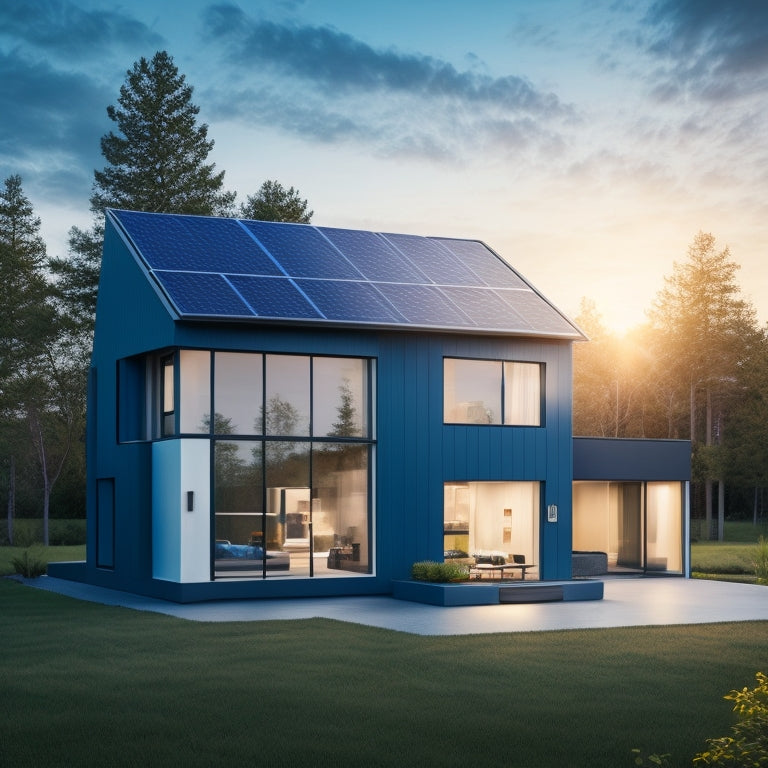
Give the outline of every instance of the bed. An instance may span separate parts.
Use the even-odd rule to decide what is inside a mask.
[[[264,550],[260,545],[240,544],[233,544],[229,541],[220,539],[215,541],[215,571],[227,571],[262,570],[264,563]],[[290,570],[290,553],[281,551],[266,551],[266,570]]]

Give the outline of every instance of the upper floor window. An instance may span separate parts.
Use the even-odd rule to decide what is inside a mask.
[[[181,349],[157,358],[157,374],[154,399],[158,426],[156,437],[197,434],[232,435],[278,437],[371,439],[370,390],[371,384],[370,359]]]
[[[543,365],[538,363],[444,358],[444,422],[462,424],[486,424],[528,426],[540,426],[542,422],[542,385]]]

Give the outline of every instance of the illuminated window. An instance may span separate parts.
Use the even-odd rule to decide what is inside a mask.
[[[520,426],[540,426],[542,422],[542,365],[537,363],[510,361],[497,361],[444,358],[444,423],[467,424],[482,424]]]

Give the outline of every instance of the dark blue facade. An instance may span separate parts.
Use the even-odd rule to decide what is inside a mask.
[[[180,602],[224,598],[306,596],[392,593],[392,580],[408,578],[413,561],[443,558],[443,483],[455,481],[537,481],[540,485],[539,567],[541,579],[569,579],[571,574],[571,490],[573,477],[571,421],[571,339],[399,329],[335,328],[274,323],[264,324],[180,319],[132,252],[129,241],[107,220],[89,393],[88,430],[88,561],[51,567],[54,575]],[[351,356],[374,360],[375,445],[372,478],[373,574],[347,578],[176,582],[153,578],[152,551],[153,482],[152,469],[153,440],[138,439],[142,410],[139,368],[131,363],[147,353],[167,349],[195,349]],[[544,366],[543,425],[527,427],[443,424],[443,359],[447,357],[537,362]],[[557,507],[557,521],[547,521],[547,507]]]
[[[629,439],[578,437],[573,440],[574,480],[623,481],[691,481],[691,443],[687,440]]]

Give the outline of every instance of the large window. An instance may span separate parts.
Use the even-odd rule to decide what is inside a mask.
[[[182,350],[160,358],[158,389],[162,438],[175,435],[205,437],[212,442],[212,512],[214,519],[213,573],[215,578],[328,577],[372,572],[370,467],[373,442],[371,399],[371,360],[357,358]]]
[[[679,482],[617,482],[575,481],[573,487],[573,550],[605,553],[609,572],[636,571],[662,571],[672,573],[683,573],[683,485]]]
[[[470,566],[485,565],[505,566],[513,578],[536,579],[539,573],[539,551],[540,487],[538,482],[518,481],[514,482],[449,482],[444,484],[444,558],[448,560],[467,562]],[[478,574],[499,576],[493,571],[483,572],[482,566]]]
[[[542,365],[538,363],[444,358],[444,419],[445,423],[468,424],[488,424],[520,426],[540,426],[542,422]]]

